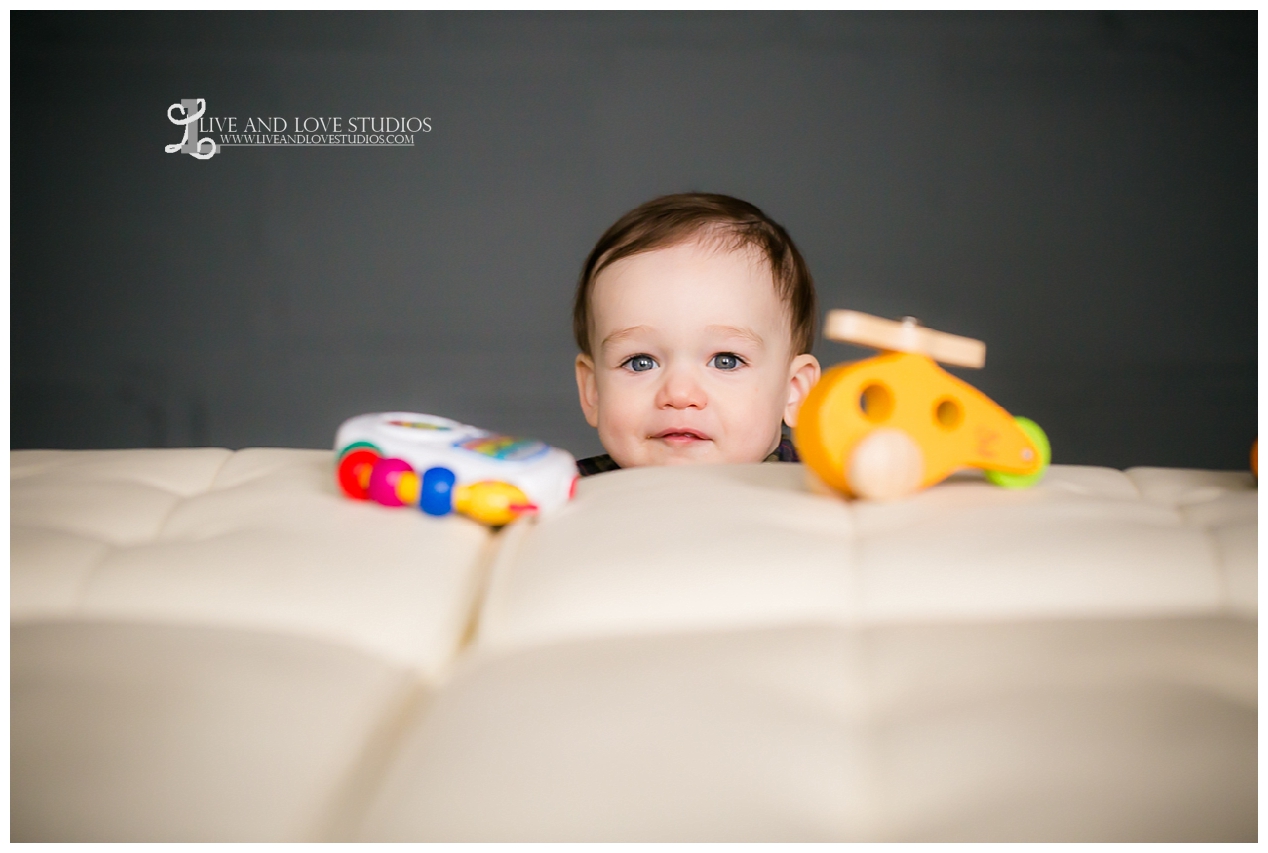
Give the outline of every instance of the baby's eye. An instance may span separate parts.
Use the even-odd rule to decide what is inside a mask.
[[[655,361],[650,356],[642,355],[636,355],[626,360],[621,366],[626,367],[635,372],[643,372],[652,369],[657,366]]]
[[[738,356],[733,353],[718,353],[710,361],[710,365],[720,370],[727,371],[735,370],[743,364],[743,360]]]

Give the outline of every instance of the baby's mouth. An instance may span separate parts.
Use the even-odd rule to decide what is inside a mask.
[[[685,446],[701,441],[710,441],[709,437],[705,434],[696,430],[680,428],[670,428],[655,434],[651,438],[663,441],[672,446]]]

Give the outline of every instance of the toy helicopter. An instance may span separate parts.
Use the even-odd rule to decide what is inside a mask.
[[[944,371],[936,362],[979,369],[985,362],[985,343],[927,328],[911,317],[892,321],[853,311],[829,311],[824,335],[828,339],[876,348],[882,354],[829,369],[803,402],[792,437],[802,461],[823,483],[846,495],[877,500],[897,499],[938,483],[957,470],[968,467],[983,469],[989,482],[1008,488],[1026,488],[1040,481],[1051,460],[1050,444],[1042,429],[1028,418],[1014,417],[974,387]]]

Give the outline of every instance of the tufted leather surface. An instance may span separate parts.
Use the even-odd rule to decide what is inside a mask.
[[[331,454],[319,450],[20,451],[11,453],[11,803],[14,840],[1248,840],[1256,835],[1257,491],[1247,473],[1054,466],[1040,487],[1011,493],[967,475],[895,504],[850,503],[808,491],[800,466],[782,464],[624,470],[584,479],[574,502],[556,514],[493,533],[461,518],[438,519],[346,500],[334,489]]]
[[[968,473],[900,502],[846,502],[809,493],[799,465],[620,470],[584,480],[576,501],[548,523],[528,528],[504,543],[516,556],[498,561],[480,617],[480,643],[497,647],[650,631],[735,628],[810,619],[844,625],[1030,618],[1256,614],[1254,534],[1257,494],[1247,473],[1053,466],[1040,486],[1020,491],[1001,490]]]
[[[456,517],[438,519],[348,500],[336,491],[330,452],[286,449],[184,449],[112,451],[15,451],[11,455],[11,618],[16,622],[54,617],[170,623],[279,631],[352,646],[436,678],[450,662],[468,622],[490,533],[475,523]]]
[[[337,832],[357,804],[380,742],[401,712],[425,704],[430,692],[404,669],[349,648],[279,634],[184,625],[54,620],[16,625],[11,632],[11,835],[13,841],[320,841]]]
[[[416,715],[359,836],[365,840],[606,841],[1025,841],[1254,840],[1257,824],[1255,624],[1246,620],[1170,618],[1149,620],[1080,620],[877,626],[858,629],[805,624],[745,630],[613,637],[476,654],[461,667],[434,706]]]

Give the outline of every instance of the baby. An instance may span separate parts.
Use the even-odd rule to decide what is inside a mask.
[[[782,437],[782,423],[794,426],[801,403],[820,377],[820,364],[810,352],[815,335],[816,295],[806,264],[785,230],[754,206],[729,196],[692,193],[655,198],[626,214],[601,237],[584,264],[574,304],[573,329],[580,353],[574,361],[581,408],[608,453],[578,462],[582,475],[626,467],[681,464],[798,461],[791,443]]]

